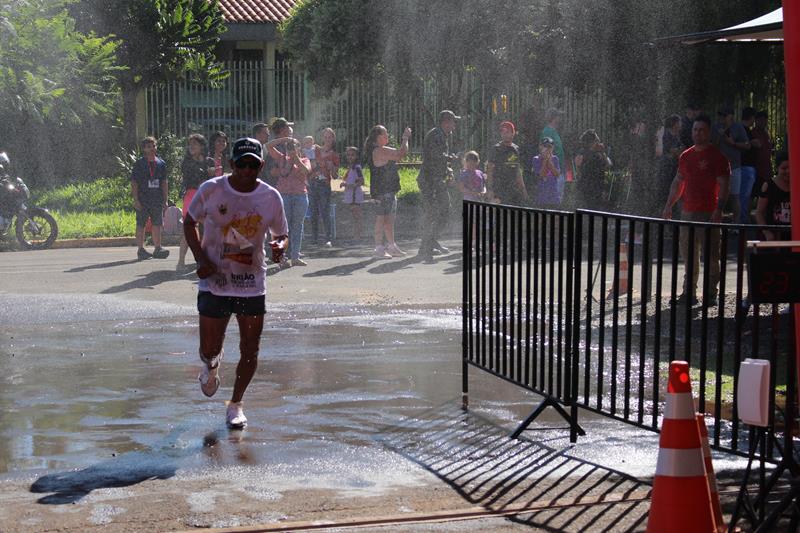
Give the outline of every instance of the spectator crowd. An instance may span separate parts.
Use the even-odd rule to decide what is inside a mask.
[[[476,150],[455,151],[452,138],[460,117],[448,109],[439,112],[437,125],[424,134],[418,178],[422,213],[419,221],[400,221],[420,226],[419,258],[427,262],[449,250],[438,240],[449,219],[455,193],[468,200],[538,208],[615,209],[610,190],[623,174],[629,195],[635,199],[635,214],[673,218],[673,208],[679,204],[681,220],[790,225],[788,159],[781,152],[775,161],[775,147],[767,127],[768,112],[745,106],[737,117],[733,108],[722,107],[713,121],[696,105],[688,104],[683,115],[670,115],[653,131],[644,120],[633,120],[627,138],[611,159],[611,151],[594,128],[581,132],[568,155],[562,136],[562,111],[552,107],[545,112],[541,126],[520,131],[512,120],[498,120],[495,143],[482,155]],[[281,117],[254,126],[250,136],[263,146],[264,163],[258,178],[280,192],[288,225],[288,248],[280,267],[306,266],[303,244],[330,247],[338,245],[331,208],[335,191],[352,216],[349,234],[355,243],[362,243],[365,203],[371,202],[374,213],[374,259],[406,256],[394,238],[400,180],[398,165],[408,155],[412,129],[403,130],[398,147],[391,147],[389,131],[381,124],[374,125],[362,147],[348,146],[340,151],[334,129],[327,127],[319,131],[319,143],[313,135],[296,136],[293,122]],[[164,258],[169,254],[161,245],[162,210],[167,207],[167,168],[158,156],[156,140],[150,136],[141,142],[142,156],[132,171],[132,196],[137,215],[138,259]],[[231,172],[230,146],[232,142],[224,132],[215,132],[209,140],[199,134],[189,135],[185,158],[181,166],[183,217],[202,182]],[[145,225],[152,225],[153,253],[144,250]],[[186,240],[180,245],[177,270],[185,270]],[[765,238],[781,237],[769,231]]]

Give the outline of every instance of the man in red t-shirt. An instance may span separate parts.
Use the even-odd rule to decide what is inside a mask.
[[[663,211],[663,218],[671,220],[673,207],[678,200],[682,200],[682,219],[687,221],[720,223],[722,218],[722,209],[728,200],[731,170],[729,162],[719,149],[711,144],[711,120],[705,116],[699,116],[694,121],[692,130],[693,146],[683,152],[679,159],[679,167],[671,186],[669,195]],[[692,273],[691,286],[689,282],[689,227],[682,227],[680,233],[680,248],[686,268],[684,276],[684,292],[682,298],[691,298],[692,305],[697,302],[696,292],[699,275],[699,260],[701,248],[705,242],[705,231],[699,227],[694,232]],[[709,268],[710,287],[704,305],[712,305],[717,298],[717,287],[720,277],[719,247],[720,235],[718,228],[710,231],[709,245],[711,249],[703,251],[704,260],[708,260]]]

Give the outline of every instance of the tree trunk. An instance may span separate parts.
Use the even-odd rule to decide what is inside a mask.
[[[123,81],[122,85],[123,112],[124,136],[125,146],[130,149],[136,149],[138,144],[137,133],[136,129],[137,123],[137,112],[136,103],[138,88],[135,84]]]

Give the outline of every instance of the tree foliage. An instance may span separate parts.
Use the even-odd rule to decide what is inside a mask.
[[[225,28],[217,2],[204,0],[83,0],[72,5],[72,12],[81,27],[113,38],[118,42],[117,59],[125,68],[116,75],[122,91],[125,126],[129,145],[135,144],[134,129],[136,118],[135,98],[138,92],[155,83],[187,78],[200,81],[219,81],[227,75],[215,56],[214,51]]]
[[[53,183],[57,175],[69,173],[73,166],[86,168],[86,157],[92,155],[73,149],[79,137],[84,148],[91,149],[97,139],[91,136],[100,121],[111,127],[116,114],[118,93],[114,76],[120,71],[115,61],[116,43],[108,38],[78,31],[66,8],[68,3],[63,0],[20,0],[0,2],[0,99],[4,117],[0,124],[0,148],[10,152],[15,169],[24,176],[30,185]],[[105,132],[101,137],[107,139],[113,137]],[[32,144],[42,148],[31,150]]]
[[[305,0],[281,27],[285,53],[306,67],[314,84],[328,91],[355,80],[383,75],[402,91],[414,91],[426,79],[448,80],[469,70],[490,89],[500,89],[511,79],[522,79],[540,87],[589,91],[602,88],[624,103],[651,108],[692,99],[713,100],[727,96],[744,79],[758,83],[772,80],[781,70],[781,53],[774,48],[733,45],[686,48],[682,46],[658,47],[651,43],[658,37],[714,29],[736,24],[780,6],[779,0],[747,0],[700,2],[685,0],[666,2],[659,0],[519,0],[511,3],[488,0],[407,0],[399,2]]]
[[[279,26],[283,40],[282,47],[288,56],[306,69],[318,90],[327,92],[351,82],[373,78],[381,69],[381,50],[379,38],[380,25],[374,22],[380,20],[380,10],[377,3],[369,0],[341,0],[334,2],[323,0],[306,0],[298,3],[293,9],[292,15]]]
[[[115,64],[116,44],[107,38],[76,32],[74,22],[65,10],[65,2],[60,0],[31,0],[0,4],[0,85],[0,98],[4,103],[4,120],[48,122],[54,125],[79,125],[86,117],[113,113],[116,95],[113,74],[120,70]]]

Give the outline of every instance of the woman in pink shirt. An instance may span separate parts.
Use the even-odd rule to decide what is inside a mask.
[[[300,257],[301,244],[303,239],[304,221],[308,206],[307,182],[311,172],[311,165],[308,159],[302,156],[298,140],[289,137],[282,137],[269,142],[266,146],[277,170],[277,188],[283,199],[285,213],[289,228],[289,236],[288,259],[282,259],[281,267],[308,265]],[[276,148],[277,145],[285,145],[285,154]]]

